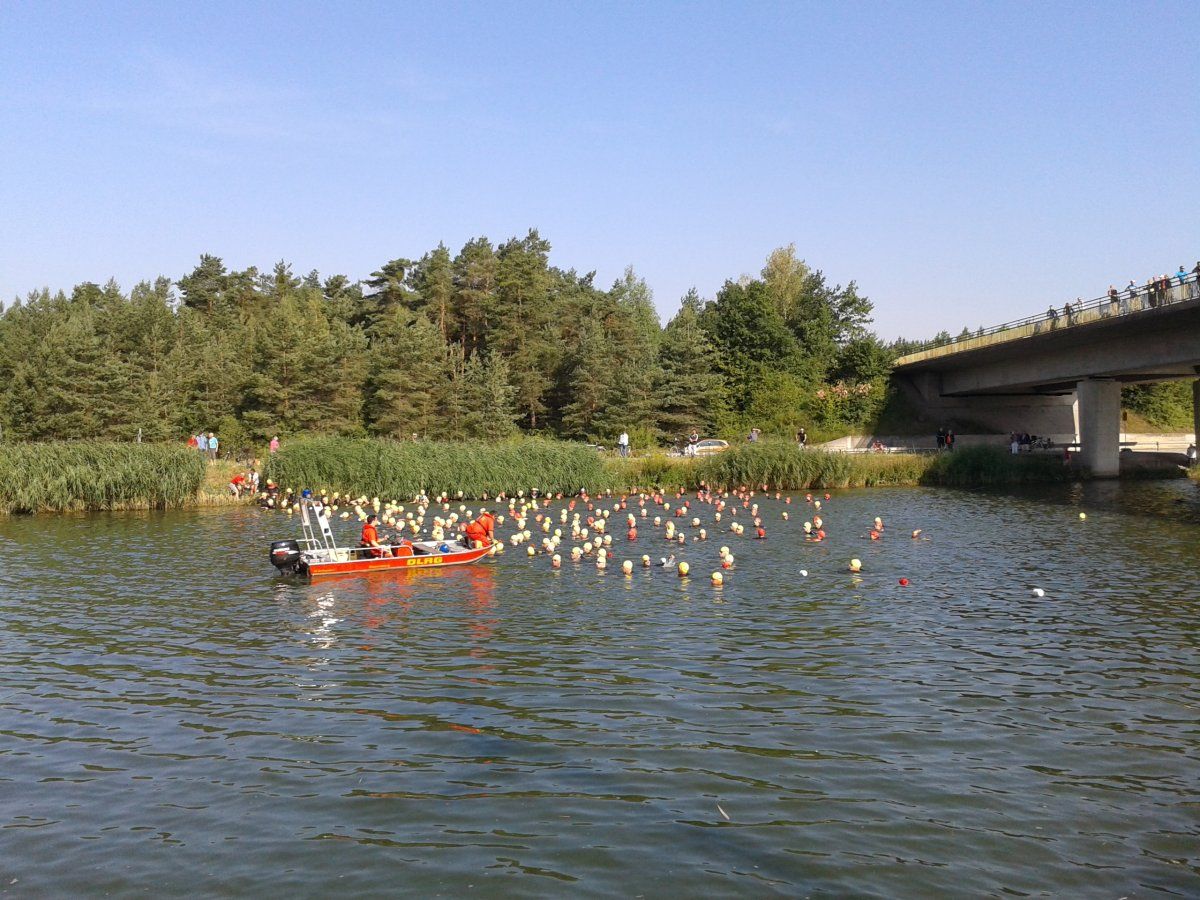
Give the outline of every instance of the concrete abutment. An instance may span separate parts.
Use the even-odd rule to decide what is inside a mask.
[[[1097,478],[1118,477],[1120,468],[1121,384],[1114,379],[1086,379],[1078,382],[1076,392],[1078,407],[1080,446],[1080,462]]]

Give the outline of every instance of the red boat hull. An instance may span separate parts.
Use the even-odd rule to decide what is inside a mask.
[[[344,561],[318,562],[307,562],[301,573],[310,580],[330,576],[385,572],[401,572],[465,564],[478,561],[489,553],[490,546],[475,549],[397,557],[373,557]]]

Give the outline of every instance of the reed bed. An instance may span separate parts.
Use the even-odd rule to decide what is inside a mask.
[[[0,451],[0,514],[52,511],[98,510],[180,507],[194,500],[205,476],[206,464],[196,451],[180,446],[89,441],[4,444]]]
[[[715,487],[762,486],[783,490],[914,485],[934,485],[963,487],[1058,482],[1080,478],[1080,472],[1064,466],[1060,458],[1047,456],[1014,456],[1002,448],[976,447],[938,454],[849,454],[807,450],[786,443],[763,443],[734,448],[702,462],[697,471],[698,478]]]
[[[972,448],[944,454],[848,454],[802,449],[784,441],[741,445],[714,456],[693,460],[657,454],[634,458],[605,457],[581,445],[541,439],[523,439],[499,444],[432,442],[410,443],[368,439],[314,438],[294,441],[269,461],[266,475],[287,489],[309,488],[394,499],[411,497],[423,491],[475,498],[535,489],[543,493],[610,490],[694,489],[704,485],[719,489],[765,485],[774,490],[918,485],[979,486],[1067,480],[1077,476],[1053,457],[1014,457],[999,448]]]
[[[772,489],[789,490],[919,484],[931,464],[929,457],[913,454],[846,454],[804,449],[789,443],[765,442],[734,447],[721,454],[702,460],[697,466],[697,480],[717,488],[727,489],[742,486],[767,486]]]
[[[409,498],[421,492],[458,494],[472,498],[537,490],[543,493],[573,493],[584,487],[594,490],[612,486],[614,482],[600,455],[585,445],[531,438],[493,444],[480,442],[398,442],[389,440],[336,438],[295,439],[268,461],[265,475],[286,489],[313,488],[392,499]]]

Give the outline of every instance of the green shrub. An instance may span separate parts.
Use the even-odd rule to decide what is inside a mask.
[[[922,478],[922,484],[953,486],[980,486],[1065,481],[1078,477],[1076,472],[1064,465],[1061,457],[1041,455],[1016,455],[997,447],[973,447],[936,455]]]

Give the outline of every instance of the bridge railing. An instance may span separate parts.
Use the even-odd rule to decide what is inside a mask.
[[[1016,339],[1063,329],[1074,326],[1136,313],[1194,299],[1200,299],[1200,274],[1194,271],[1187,274],[1181,281],[1177,275],[1111,293],[1097,299],[1066,304],[1060,308],[1052,306],[1045,312],[975,331],[944,339],[925,342],[916,353],[948,346],[965,345],[983,338],[992,338],[982,343],[990,344],[1004,340]]]

